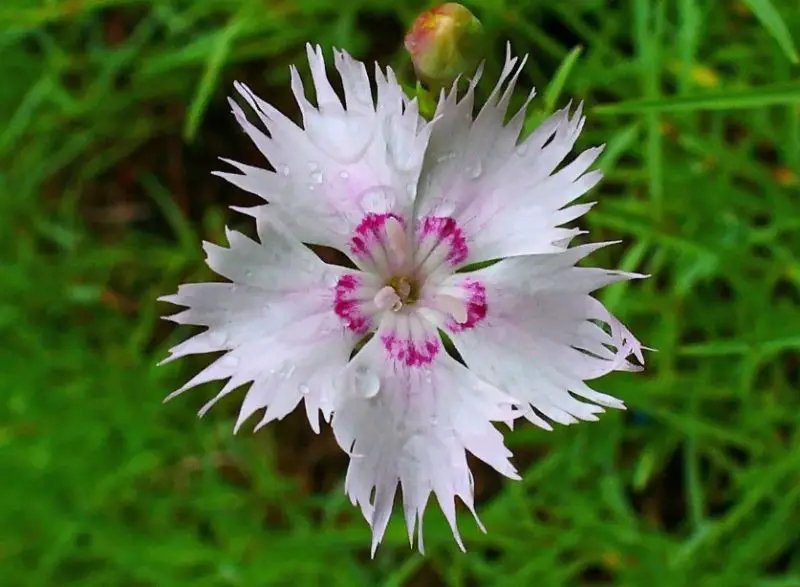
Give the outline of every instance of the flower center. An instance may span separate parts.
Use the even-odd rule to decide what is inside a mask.
[[[376,310],[397,312],[422,302],[427,309],[436,310],[452,320],[453,327],[457,328],[469,323],[471,308],[468,294],[457,287],[454,291],[441,291],[435,286],[423,296],[423,288],[432,276],[449,274],[467,261],[469,253],[466,237],[454,219],[448,216],[424,216],[410,228],[404,218],[393,213],[378,213],[368,212],[356,227],[350,242],[350,250],[361,270],[380,278],[383,284],[376,293],[374,289],[367,295],[372,297],[373,308],[364,311],[371,316]],[[336,313],[347,322],[361,326],[360,315],[349,307],[359,302],[353,297],[357,288],[353,287],[337,296],[338,307],[343,311]]]
[[[381,309],[390,309],[396,312],[405,306],[415,304],[419,298],[420,288],[418,281],[412,277],[404,275],[395,275],[388,280],[385,286],[378,291],[374,298],[375,305]]]
[[[389,279],[386,285],[393,288],[403,303],[410,305],[416,303],[419,297],[419,283],[412,277],[399,275]]]

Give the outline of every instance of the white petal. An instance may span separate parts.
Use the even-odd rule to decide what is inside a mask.
[[[520,257],[505,260],[479,271],[451,276],[438,290],[454,296],[460,289],[462,298],[467,305],[469,317],[466,324],[458,324],[440,313],[437,322],[447,328],[457,348],[471,370],[490,383],[530,406],[527,418],[547,430],[551,427],[540,415],[565,425],[581,420],[595,420],[604,407],[624,408],[622,401],[590,389],[584,382],[617,370],[638,370],[639,366],[627,361],[632,354],[643,364],[642,347],[629,331],[589,294],[606,284],[645,276],[593,268],[574,267],[577,261],[604,244],[594,244],[573,248],[561,253]],[[575,396],[585,398],[595,403],[581,402]]]
[[[295,67],[291,68],[292,88],[302,113],[303,128],[299,127],[242,84],[235,84],[236,89],[258,116],[267,134],[250,122],[237,104],[231,103],[237,120],[276,171],[271,171],[231,162],[242,174],[216,173],[239,187],[262,197],[272,205],[273,211],[300,241],[331,246],[346,251],[354,229],[367,213],[394,213],[405,217],[409,215],[431,127],[419,115],[415,105],[406,99],[391,70],[384,76],[380,69],[376,71],[378,92],[377,103],[373,98],[364,65],[343,52],[335,51],[335,64],[342,78],[345,95],[343,104],[333,90],[328,79],[321,48],[308,46],[308,54],[317,102],[316,107],[307,100],[301,77]]]
[[[602,150],[597,148],[587,150],[557,173],[556,168],[572,148],[583,124],[580,105],[571,119],[567,108],[546,119],[522,144],[517,144],[528,101],[508,124],[504,124],[510,94],[525,63],[525,59],[519,64],[509,55],[499,81],[486,104],[476,118],[472,119],[474,83],[463,99],[458,102],[455,87],[439,104],[421,178],[416,208],[416,216],[451,216],[467,236],[469,250],[468,263],[526,254],[554,252],[562,248],[559,242],[572,236],[573,231],[558,227],[586,212],[585,206],[561,209],[593,187],[601,177],[600,171],[586,172]]]
[[[230,248],[205,243],[209,266],[221,275],[231,279],[234,283],[206,283],[182,285],[177,294],[162,299],[188,308],[169,318],[177,323],[207,326],[207,330],[170,349],[170,360],[192,354],[225,351],[227,352],[173,394],[170,398],[202,383],[215,380],[229,379],[218,395],[201,409],[201,415],[219,399],[248,382],[254,382],[244,399],[236,429],[259,408],[267,408],[261,423],[284,417],[304,399],[311,426],[318,430],[318,412],[320,408],[329,418],[333,397],[332,381],[346,364],[354,344],[362,334],[347,324],[346,313],[337,308],[343,282],[355,282],[360,277],[343,268],[326,265],[301,244],[263,221],[259,226],[260,244],[235,231],[227,231]],[[347,311],[354,316],[357,309],[348,307]]]
[[[467,450],[508,477],[518,478],[500,433],[491,423],[495,421],[511,422],[517,415],[509,397],[483,382],[445,353],[434,327],[412,315],[391,315],[383,321],[377,334],[356,356],[344,372],[332,422],[337,441],[352,456],[346,479],[346,490],[354,504],[359,505],[373,532],[373,554],[382,538],[389,520],[398,483],[402,490],[405,519],[411,541],[415,525],[419,524],[418,548],[422,549],[421,530],[423,513],[430,494],[434,492],[459,545],[463,548],[456,524],[455,497],[459,498],[475,516],[472,479],[466,460]]]

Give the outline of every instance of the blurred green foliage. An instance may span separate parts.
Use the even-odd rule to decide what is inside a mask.
[[[167,347],[184,336],[157,319],[169,309],[154,301],[182,281],[207,280],[199,240],[220,241],[224,222],[243,222],[225,208],[256,201],[209,174],[220,155],[257,164],[260,158],[237,127],[224,100],[234,78],[246,81],[281,109],[294,115],[286,66],[297,62],[305,76],[304,41],[343,47],[361,58],[392,65],[413,86],[402,35],[424,4],[376,0],[5,0],[0,8],[0,350],[0,584],[11,586],[172,586],[331,585],[336,586],[615,585],[627,587],[786,587],[800,585],[800,107],[796,43],[800,30],[800,9],[794,0],[487,0],[469,3],[490,35],[489,78],[497,71],[507,41],[532,56],[521,85],[539,87],[528,127],[570,99],[586,101],[589,122],[580,145],[609,143],[601,163],[608,177],[591,195],[600,202],[586,220],[594,238],[625,240],[596,261],[654,275],[648,281],[610,287],[602,298],[655,352],[644,374],[609,376],[597,386],[626,400],[631,412],[607,414],[600,422],[546,432],[522,424],[508,437],[525,480],[510,483],[477,466],[476,491],[487,536],[461,515],[468,554],[459,554],[441,514],[431,507],[426,518],[426,558],[409,551],[401,518],[396,515],[375,561],[368,560],[369,528],[342,493],[345,460],[327,431],[315,438],[299,413],[253,436],[230,434],[238,393],[199,423],[194,414],[214,390],[208,385],[164,406],[160,400],[202,364],[202,359],[156,368]]]

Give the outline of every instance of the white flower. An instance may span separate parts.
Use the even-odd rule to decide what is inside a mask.
[[[565,248],[578,230],[559,227],[588,211],[589,204],[568,205],[598,182],[600,171],[587,172],[601,148],[588,149],[556,172],[583,127],[580,109],[570,118],[568,108],[555,114],[518,145],[525,106],[504,125],[508,101],[523,64],[508,55],[501,78],[481,112],[473,119],[474,80],[460,101],[455,88],[441,98],[433,122],[425,122],[389,71],[375,70],[376,101],[364,65],[339,51],[334,58],[344,86],[344,106],[329,84],[320,47],[308,52],[318,107],[307,102],[297,69],[291,68],[292,88],[304,115],[302,129],[239,83],[236,88],[258,116],[268,135],[247,120],[241,107],[230,101],[236,118],[276,171],[231,162],[242,174],[217,174],[270,203],[245,211],[256,218],[260,243],[228,231],[229,249],[205,243],[209,267],[233,282],[183,285],[168,301],[189,308],[170,318],[181,324],[204,325],[208,329],[172,349],[169,360],[190,354],[227,351],[170,397],[206,381],[228,379],[221,392],[202,411],[244,383],[253,382],[243,402],[236,429],[257,410],[266,408],[258,427],[288,414],[302,401],[313,429],[319,431],[318,412],[330,421],[338,443],[351,457],[344,488],[373,529],[373,554],[384,533],[399,483],[410,541],[416,526],[422,551],[422,516],[430,494],[434,493],[462,549],[456,523],[455,496],[473,512],[473,482],[466,458],[467,450],[509,478],[518,478],[495,422],[511,423],[519,415],[550,431],[549,420],[565,424],[594,419],[604,406],[623,408],[623,402],[590,389],[584,382],[614,370],[637,370],[627,359],[632,353],[642,362],[641,345],[590,293],[607,284],[639,276],[574,265],[604,243]],[[304,243],[332,246],[348,254],[359,270],[325,264]],[[446,353],[440,331],[448,333],[467,366]],[[459,272],[473,263],[504,259],[486,268]],[[370,338],[351,360],[352,351],[370,334]]]

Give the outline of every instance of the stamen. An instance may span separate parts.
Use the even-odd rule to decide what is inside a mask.
[[[377,307],[382,310],[391,309],[396,312],[402,308],[402,300],[391,286],[385,286],[375,294],[373,301]]]
[[[407,300],[410,296],[412,291],[412,287],[411,283],[408,278],[400,277],[402,278],[397,279],[394,285],[395,290],[402,300]]]
[[[435,302],[436,308],[443,312],[452,316],[455,321],[460,324],[466,323],[468,318],[467,306],[465,302],[456,297],[444,294],[436,295]]]
[[[389,248],[394,255],[396,261],[399,266],[403,266],[410,256],[411,249],[411,245],[407,234],[401,223],[393,216],[389,216],[385,221],[384,228],[386,232]]]

